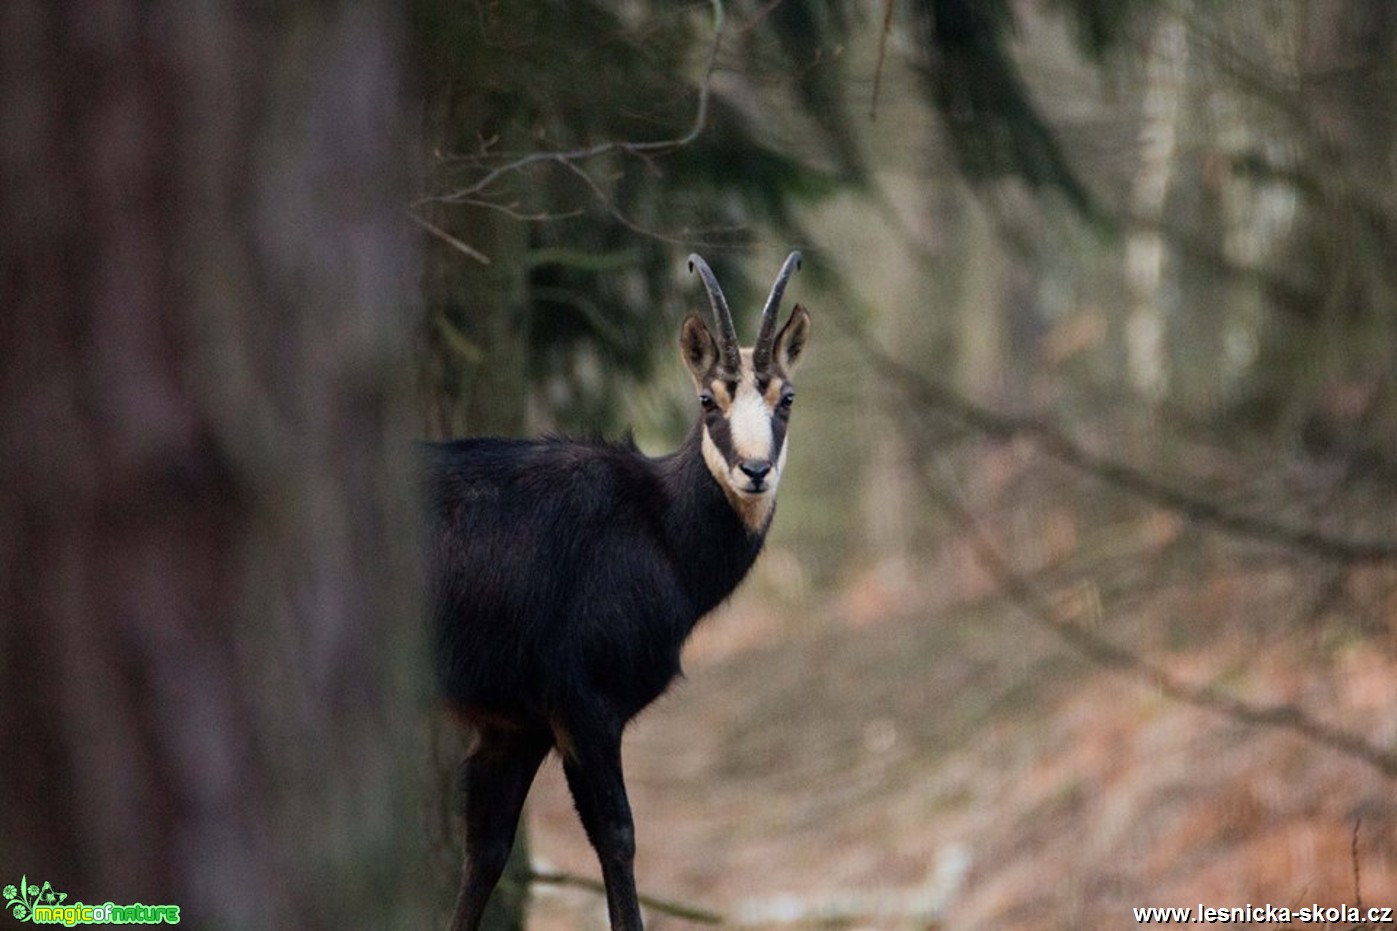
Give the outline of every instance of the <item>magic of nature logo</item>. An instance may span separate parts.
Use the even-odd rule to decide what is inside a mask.
[[[18,885],[8,884],[3,887],[4,908],[17,920],[37,924],[53,924],[71,927],[82,924],[178,924],[180,920],[180,908],[176,905],[117,904],[109,901],[98,905],[90,905],[79,902],[67,903],[68,895],[53,888],[48,880],[40,884],[31,883],[23,875]]]

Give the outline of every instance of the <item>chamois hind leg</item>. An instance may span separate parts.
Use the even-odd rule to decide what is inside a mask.
[[[643,931],[633,870],[635,851],[634,825],[622,773],[620,749],[621,727],[599,727],[571,731],[564,758],[565,775],[580,818],[601,865],[612,931]]]
[[[540,765],[551,747],[551,736],[545,733],[491,730],[482,732],[462,765],[464,800],[465,852],[460,889],[449,931],[476,931],[491,893],[499,881],[511,852],[519,819],[527,793]]]

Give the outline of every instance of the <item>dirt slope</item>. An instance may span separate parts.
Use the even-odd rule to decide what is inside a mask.
[[[1102,669],[992,595],[949,605],[912,586],[888,590],[875,573],[850,584],[839,598],[800,615],[742,596],[700,631],[688,655],[688,678],[632,725],[625,758],[639,833],[638,878],[642,889],[764,928],[822,916],[847,928],[1132,928],[1134,906],[1331,906],[1356,903],[1353,840],[1358,820],[1358,886],[1365,907],[1397,904],[1397,785],[1368,765],[1280,729],[1257,728],[1174,702],[1128,676]],[[1100,631],[1142,652],[1182,681],[1210,683],[1257,703],[1286,702],[1392,752],[1397,744],[1397,604],[1363,635],[1314,634],[1237,620],[1238,605],[1283,604],[1294,593],[1260,571],[1206,585],[1177,584],[1129,612],[1130,622]],[[560,768],[551,760],[536,785],[530,814],[536,857],[561,870],[596,877],[597,868],[571,810]],[[561,890],[537,897],[532,928],[605,928],[601,899],[583,890]],[[651,913],[651,929],[690,926],[686,921]],[[1181,624],[1191,630],[1216,622],[1208,636],[1177,638]]]

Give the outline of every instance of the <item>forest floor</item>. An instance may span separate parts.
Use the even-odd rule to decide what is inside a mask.
[[[1133,674],[1101,666],[1006,601],[953,550],[924,566],[868,569],[808,609],[783,608],[760,578],[700,629],[686,654],[687,677],[635,722],[628,734],[625,761],[638,830],[637,877],[644,893],[718,912],[733,926],[771,927],[1071,929],[1133,927],[1135,907],[1397,906],[1397,783],[1374,766],[1282,727],[1257,726],[1175,700]],[[1136,652],[1181,683],[1204,684],[1258,706],[1283,704],[1392,753],[1397,746],[1397,606],[1390,569],[1346,572],[1338,587],[1354,595],[1378,591],[1376,615],[1315,622],[1333,592],[1319,594],[1315,613],[1295,608],[1315,593],[1298,590],[1288,569],[1239,559],[1229,571],[1165,573],[1149,593],[1094,621],[1093,631]],[[534,787],[529,814],[535,860],[550,868],[595,878],[598,868],[572,811],[558,761],[549,760]],[[537,931],[605,928],[603,900],[585,889],[538,887],[529,926]],[[651,910],[650,931],[702,926]],[[1322,921],[1304,927],[1369,927],[1349,920]]]

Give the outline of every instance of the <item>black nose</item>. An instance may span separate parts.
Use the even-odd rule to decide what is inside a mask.
[[[751,479],[754,485],[760,486],[771,470],[771,465],[768,461],[760,460],[742,460],[739,465],[740,470]]]

